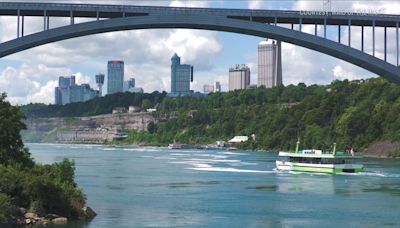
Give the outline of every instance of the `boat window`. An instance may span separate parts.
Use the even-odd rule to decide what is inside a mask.
[[[283,156],[279,158],[280,161],[287,162],[289,161],[289,157],[285,156]]]

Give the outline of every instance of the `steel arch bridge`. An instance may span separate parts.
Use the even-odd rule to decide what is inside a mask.
[[[392,15],[345,13],[266,10],[191,8],[113,5],[40,3],[0,3],[0,16],[15,16],[17,31],[16,38],[0,44],[0,58],[5,56],[38,46],[67,39],[106,32],[139,29],[168,28],[183,28],[213,30],[238,33],[274,39],[311,49],[343,60],[365,69],[396,83],[400,83],[399,52],[399,29],[400,15]],[[346,27],[348,32],[353,26],[361,27],[361,49],[351,48],[351,32],[349,32],[347,43],[341,42],[341,35],[342,27]],[[29,35],[24,35],[24,22],[26,16],[43,17],[43,30]],[[387,63],[388,43],[387,28],[396,29],[395,42],[396,64]],[[376,27],[384,27],[384,47],[383,60],[375,56],[376,34]],[[364,27],[372,27],[372,53],[367,53],[365,49],[364,36],[365,36]],[[52,28],[50,24],[53,17],[68,17],[70,22],[66,25]],[[338,38],[337,42],[327,38],[327,25],[337,26]],[[314,35],[302,31],[302,25],[315,25]],[[94,18],[91,22],[75,23],[75,18]],[[317,30],[318,26],[323,26],[323,36],[319,35]],[[284,27],[285,24],[290,24],[291,28]]]

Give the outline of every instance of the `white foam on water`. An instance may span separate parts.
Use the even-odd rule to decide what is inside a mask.
[[[400,174],[392,174],[377,172],[370,172],[366,171],[368,172],[352,173],[339,173],[339,175],[357,176],[365,176],[382,177],[387,177],[396,178],[400,178]]]
[[[102,148],[102,150],[111,151],[116,150],[116,148]]]
[[[152,147],[142,147],[138,148],[135,148],[136,151],[145,152],[157,152],[161,151],[161,149]]]
[[[191,168],[185,168],[187,169],[201,171],[218,172],[229,172],[246,173],[275,173],[277,172],[272,170],[270,171],[256,170],[240,169],[224,167],[203,167],[205,168],[199,167],[193,167]]]
[[[156,157],[152,156],[151,156],[144,155],[140,157],[144,158],[154,158]]]
[[[193,158],[191,159],[187,159],[190,161],[201,161],[207,163],[241,163],[241,161],[240,160],[224,159],[205,159],[197,158]]]
[[[224,155],[208,154],[201,154],[197,155],[196,153],[197,156],[206,157],[211,157],[213,158],[224,159],[229,157]]]
[[[233,155],[246,155],[244,153],[230,152],[218,152],[218,154]]]
[[[195,164],[191,164],[196,168],[212,168],[212,166],[208,164],[196,163]]]
[[[137,149],[139,148],[123,148],[124,151],[141,151]]]
[[[175,160],[177,159],[173,157],[161,156],[159,157],[154,157],[155,159],[162,160]]]
[[[244,165],[258,165],[258,163],[246,162],[242,162],[239,164]]]
[[[186,154],[176,153],[172,153],[168,155],[175,156],[187,156],[191,154]]]

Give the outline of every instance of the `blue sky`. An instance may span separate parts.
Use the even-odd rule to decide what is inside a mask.
[[[231,65],[244,63],[250,65],[252,82],[256,84],[257,70],[257,45],[263,38],[223,32],[191,30],[161,29],[163,30],[144,30],[117,32],[78,38],[54,43],[31,49],[3,58],[0,62],[0,91],[8,92],[9,100],[15,104],[23,104],[33,102],[54,103],[53,92],[59,76],[77,75],[78,83],[89,83],[95,88],[94,75],[98,73],[106,73],[107,61],[114,59],[121,59],[125,61],[125,80],[131,77],[136,77],[137,86],[143,87],[146,92],[169,90],[170,72],[170,59],[173,53],[177,52],[181,57],[181,62],[194,65],[195,71],[195,82],[191,84],[192,89],[200,91],[203,85],[220,81],[225,91],[227,88],[228,70]],[[283,43],[283,84],[295,84],[302,82],[309,84],[326,84],[336,79],[354,79],[374,77],[375,75],[355,66],[325,55],[299,47]],[[323,1],[288,1],[228,0],[210,1],[109,1],[77,1],[55,1],[59,2],[94,3],[100,2],[110,4],[118,3],[138,5],[152,5],[196,7],[274,9],[323,10]],[[400,5],[398,1],[338,1],[332,0],[332,10],[357,10],[362,9],[377,10],[381,13],[400,13]],[[15,38],[16,32],[16,19],[9,17],[0,17],[0,40],[5,41]],[[26,18],[26,32],[30,33],[40,30],[42,25],[42,18]],[[66,24],[68,19],[54,19],[51,24],[60,26]],[[330,39],[337,39],[336,29],[330,27],[328,31]],[[353,41],[352,45],[358,46],[357,34],[358,30],[354,29],[352,33]],[[313,31],[313,27],[303,26],[304,31]],[[346,40],[347,30],[343,29],[342,40]],[[393,54],[389,60],[394,61]],[[393,31],[389,31],[389,35],[393,35]]]

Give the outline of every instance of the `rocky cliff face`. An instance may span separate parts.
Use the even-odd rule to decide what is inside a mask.
[[[64,118],[31,118],[26,120],[27,129],[22,132],[23,137],[25,142],[57,142],[80,143],[103,143],[112,140],[112,135],[119,131],[146,131],[148,123],[156,121],[154,117],[148,113],[123,113],[121,114],[114,114],[86,117]]]

